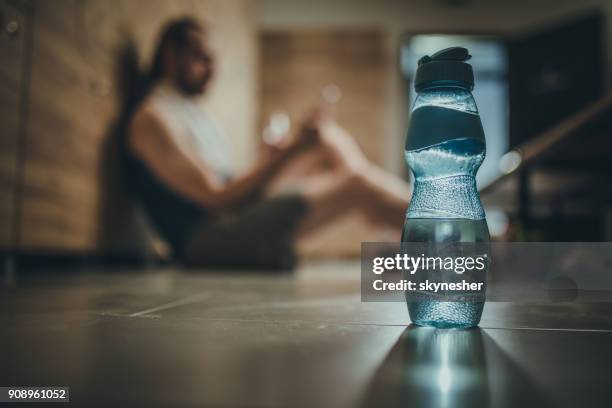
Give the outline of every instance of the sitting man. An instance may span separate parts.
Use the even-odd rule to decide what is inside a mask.
[[[205,93],[214,73],[213,57],[208,46],[204,27],[192,19],[182,19],[169,24],[163,32],[158,46],[150,76],[150,88],[130,120],[125,146],[126,175],[160,233],[172,246],[175,256],[186,265],[264,268],[287,268],[293,266],[295,242],[310,232],[351,209],[359,209],[378,224],[391,226],[399,233],[410,194],[408,185],[368,161],[352,138],[323,113],[317,111],[309,116],[295,135],[286,137],[276,145],[263,145],[261,155],[247,172],[232,174],[228,140],[207,114],[197,103],[197,97]]]

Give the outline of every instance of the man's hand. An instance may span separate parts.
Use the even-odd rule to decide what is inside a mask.
[[[263,161],[276,161],[282,158],[287,152],[290,148],[289,138],[283,138],[280,142],[272,144],[273,143],[262,142],[260,148],[260,159]]]
[[[331,119],[328,112],[321,107],[317,107],[307,114],[301,124],[301,126],[296,138],[299,144],[307,146],[319,143],[321,142],[321,128],[324,122]]]
[[[261,144],[259,161],[262,163],[280,163],[290,159],[295,154],[315,146],[326,146],[329,142],[326,129],[331,126],[333,129],[335,123],[329,112],[323,108],[318,107],[311,110],[303,119],[297,132],[290,136],[281,137],[279,142],[275,143],[266,143],[265,141]]]

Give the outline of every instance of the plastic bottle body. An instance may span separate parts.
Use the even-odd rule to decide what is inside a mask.
[[[414,102],[405,156],[414,176],[413,196],[407,212],[402,238],[402,242],[426,242],[434,245],[459,243],[486,244],[490,241],[484,213],[476,186],[475,175],[485,156],[485,143],[475,102],[468,89],[461,87],[431,87],[421,91]],[[412,322],[418,325],[441,327],[472,327],[479,323],[484,305],[485,284],[477,296],[437,293],[421,291],[416,299],[407,293],[408,308]],[[424,270],[417,279],[441,282],[454,280],[453,271],[432,274]],[[486,270],[469,272],[469,280],[486,282]]]

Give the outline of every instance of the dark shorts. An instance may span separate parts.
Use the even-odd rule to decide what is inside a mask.
[[[293,242],[293,236],[299,221],[303,218],[307,210],[307,204],[304,198],[296,193],[258,201],[243,208],[207,218],[202,224],[198,225],[182,251],[180,258],[184,266],[199,267],[265,269],[290,269],[294,266],[296,259]]]

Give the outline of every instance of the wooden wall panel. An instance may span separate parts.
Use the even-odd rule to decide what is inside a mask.
[[[22,120],[22,108],[24,80],[23,76],[27,58],[27,30],[31,29],[26,24],[26,17],[22,10],[6,2],[0,2],[0,85],[0,148],[0,249],[12,249],[14,242],[14,231],[16,219],[15,196],[18,183],[18,163],[19,143]]]
[[[31,82],[30,111],[27,133],[22,229],[20,247],[25,250],[95,251],[140,249],[144,240],[141,222],[138,212],[123,190],[110,143],[114,123],[119,112],[119,96],[116,73],[118,52],[130,38],[139,49],[141,64],[146,65],[151,58],[160,27],[171,17],[190,15],[209,20],[213,43],[220,58],[219,76],[211,94],[204,102],[228,130],[244,161],[251,144],[255,121],[255,43],[250,0],[211,0],[199,1],[92,0],[86,1],[57,0],[36,2]]]
[[[335,84],[340,90],[342,96],[335,109],[338,122],[352,134],[365,151],[368,157],[377,162],[382,162],[385,131],[384,117],[388,108],[386,78],[388,73],[389,59],[386,51],[384,34],[376,30],[348,30],[342,31],[325,30],[321,31],[277,31],[265,32],[260,36],[262,50],[261,87],[261,124],[275,111],[286,111],[290,116],[293,123],[297,123],[306,112],[321,101],[322,90],[328,85]]]

